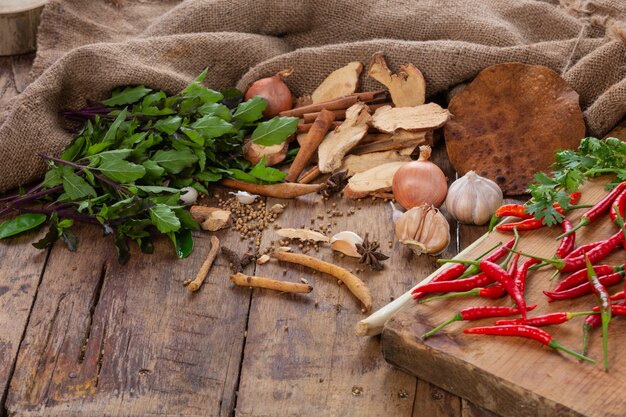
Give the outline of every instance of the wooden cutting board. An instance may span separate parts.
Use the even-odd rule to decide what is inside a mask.
[[[40,15],[47,0],[0,0],[0,56],[23,54],[36,50],[36,36],[37,30],[40,20]]]
[[[417,304],[398,313],[387,322],[383,334],[383,354],[387,361],[417,376],[503,416],[527,417],[548,416],[626,416],[626,318],[618,317],[611,323],[609,331],[610,371],[605,373],[602,364],[602,344],[601,329],[596,329],[591,335],[588,355],[597,360],[596,364],[584,363],[532,340],[519,338],[463,334],[463,328],[492,325],[495,319],[453,323],[437,335],[422,342],[421,335],[465,307],[484,305],[511,305],[510,299],[506,297],[495,301],[473,298],[433,301],[426,304]],[[542,291],[554,289],[560,279],[548,280],[554,269],[550,267],[528,274],[526,297],[528,304],[539,304],[531,315],[560,311],[569,312],[590,310],[595,304],[595,297],[591,295],[569,301],[548,302]],[[559,244],[554,238],[561,232],[560,226],[522,233],[519,250],[540,256],[551,257]],[[560,343],[577,351],[581,350],[583,317],[579,317],[561,325],[544,327]],[[577,232],[577,246],[608,237],[619,230],[607,217]],[[607,194],[603,187],[608,179],[596,179],[586,184],[581,190],[583,194],[580,204],[592,204]],[[465,259],[473,259],[497,243],[509,241],[511,235],[493,231],[480,245],[461,256]],[[602,263],[617,265],[626,261],[626,252],[619,247]],[[576,210],[567,216],[576,224],[584,210]],[[609,289],[611,294],[623,289],[623,283]]]

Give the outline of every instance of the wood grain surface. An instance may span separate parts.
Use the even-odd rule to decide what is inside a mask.
[[[601,338],[599,332],[591,334],[590,355],[599,361],[595,365],[584,363],[530,340],[511,337],[499,337],[462,334],[464,328],[493,324],[493,319],[455,323],[423,343],[420,337],[423,333],[450,317],[457,311],[470,306],[490,304],[509,305],[511,300],[504,298],[493,302],[469,299],[439,300],[415,306],[394,316],[386,325],[383,335],[383,354],[388,361],[453,393],[473,401],[503,416],[621,416],[626,406],[626,400],[622,394],[626,388],[626,381],[621,377],[626,368],[626,358],[620,352],[626,336],[626,323],[618,318],[610,326],[610,372],[604,372],[602,368]],[[554,288],[559,280],[547,281],[554,269],[546,268],[529,275],[526,296],[529,304],[539,304],[533,315],[562,311],[587,311],[596,304],[593,294],[575,300],[548,302],[542,291]],[[558,241],[554,239],[560,232],[560,227],[542,229],[523,233],[519,248],[524,252],[551,257],[558,245]],[[560,343],[575,350],[581,350],[583,317],[565,324],[546,328]],[[579,245],[609,237],[618,231],[607,217],[577,232],[577,241]],[[604,189],[605,179],[599,179],[588,183],[581,189],[583,193],[581,204],[589,204],[597,201],[607,193]],[[473,258],[498,242],[505,242],[511,236],[496,231],[465,257]],[[626,254],[620,247],[602,263],[618,265],[626,261]],[[576,210],[567,216],[576,222],[584,210]],[[623,289],[623,284],[619,284],[611,292]]]

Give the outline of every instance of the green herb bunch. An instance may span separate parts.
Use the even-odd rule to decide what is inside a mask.
[[[607,174],[615,175],[617,182],[608,183],[607,189],[613,189],[619,182],[626,181],[626,143],[613,137],[602,140],[592,137],[588,137],[582,140],[577,150],[562,150],[556,152],[555,162],[551,167],[553,173],[549,174],[542,172],[535,174],[536,183],[529,186],[529,191],[532,197],[527,206],[527,212],[534,214],[536,219],[543,219],[543,223],[549,226],[561,222],[563,217],[554,206],[556,202],[566,211],[570,209],[570,193],[576,192],[587,179]]]
[[[254,183],[273,183],[282,181],[286,174],[277,169],[265,166],[264,160],[253,166],[244,159],[242,147],[245,138],[264,146],[282,143],[296,131],[298,119],[291,117],[275,117],[269,120],[262,119],[267,102],[258,96],[244,102],[242,92],[233,88],[215,91],[200,85],[206,76],[206,70],[179,94],[171,96],[162,91],[156,92],[143,86],[128,87],[114,91],[111,97],[99,105],[62,113],[66,118],[83,121],[84,127],[59,157],[40,154],[50,165],[44,180],[28,190],[0,199],[0,217],[20,213],[17,217],[0,224],[0,239],[38,227],[47,221],[51,226],[45,237],[33,245],[42,249],[61,239],[70,250],[75,250],[77,239],[70,230],[76,220],[103,226],[105,235],[112,235],[120,263],[125,263],[129,256],[128,241],[135,241],[146,254],[153,251],[153,235],[160,233],[170,237],[180,258],[189,255],[193,246],[191,232],[199,227],[180,201],[182,187],[191,187],[208,195],[210,185],[226,177]]]

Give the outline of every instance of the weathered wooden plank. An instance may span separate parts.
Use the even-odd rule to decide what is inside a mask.
[[[40,278],[45,266],[48,251],[42,251],[34,248],[31,243],[39,238],[41,232],[34,232],[0,242],[0,258],[3,262],[0,271],[0,410],[1,416],[4,402],[22,338],[26,327],[33,302],[36,296]]]
[[[218,257],[205,284],[197,293],[191,294],[180,283],[185,279],[194,277],[209,249],[209,234],[202,232],[196,233],[196,248],[190,258],[180,261],[175,258],[169,240],[157,240],[154,255],[143,255],[134,249],[129,263],[124,266],[117,264],[111,241],[103,238],[99,228],[81,226],[77,232],[80,240],[77,254],[58,246],[53,249],[19,356],[6,405],[10,415],[90,415],[97,414],[135,416],[166,413],[189,416],[202,415],[229,415],[234,407],[235,391],[250,295],[245,290],[227,288],[225,282],[229,269],[226,259]],[[218,234],[224,244],[238,250],[242,245],[234,234],[225,231]]]
[[[26,88],[31,81],[30,76],[30,72],[35,57],[35,53],[28,53],[30,54],[18,55],[12,57],[12,69],[15,86],[16,90],[20,93]]]
[[[6,115],[6,111],[9,101],[18,94],[15,84],[12,67],[12,57],[0,57],[0,124]]]
[[[493,320],[455,324],[424,343],[417,336],[448,318],[457,310],[481,303],[471,299],[438,301],[431,306],[417,306],[394,316],[387,324],[383,337],[384,354],[387,359],[417,375],[434,382],[454,393],[476,402],[487,409],[506,416],[546,416],[551,415],[574,416],[622,416],[625,403],[622,395],[624,380],[619,377],[626,366],[626,359],[614,348],[610,352],[611,371],[603,372],[601,363],[592,364],[582,363],[565,354],[552,351],[534,341],[517,338],[499,338],[464,335],[461,330],[478,325],[489,325]],[[541,291],[555,287],[557,281],[548,281],[551,270],[532,272],[527,283],[527,302],[539,304],[533,315],[559,311],[583,311],[594,305],[593,295],[574,300],[548,303]],[[559,232],[558,228],[550,229],[546,228],[524,234],[520,249],[533,254],[553,254],[558,244],[554,238]],[[581,319],[548,329],[555,339],[567,347],[579,349],[581,341]],[[577,243],[582,244],[604,238],[616,232],[615,226],[606,217],[577,232]],[[598,201],[605,193],[601,179],[583,186],[582,204]],[[493,233],[467,257],[475,256],[498,241],[506,240],[509,236]],[[611,346],[622,345],[624,323],[616,320],[611,326]],[[591,340],[590,355],[598,360],[602,356],[597,332]],[[616,251],[602,263],[618,265],[624,262],[624,251]],[[570,213],[572,221],[576,222],[582,211]],[[504,298],[499,304],[508,304]]]

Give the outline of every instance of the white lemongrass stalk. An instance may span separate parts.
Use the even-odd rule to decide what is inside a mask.
[[[374,336],[381,333],[386,322],[389,318],[406,307],[414,304],[412,293],[415,289],[420,287],[428,283],[438,274],[444,269],[451,267],[451,265],[444,265],[401,296],[378,310],[365,319],[358,322],[355,328],[355,333],[360,336]],[[457,255],[455,258],[462,258],[467,252],[471,251],[479,245],[490,233],[486,233]]]

